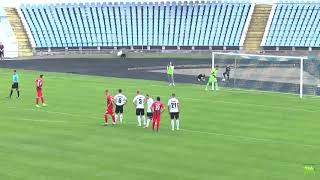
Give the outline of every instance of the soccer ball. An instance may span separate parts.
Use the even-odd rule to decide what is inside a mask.
[[[225,82],[225,78],[222,78],[222,82]]]

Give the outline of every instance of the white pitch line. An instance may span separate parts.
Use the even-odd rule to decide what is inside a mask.
[[[242,103],[236,102],[223,100],[219,100],[213,99],[212,100],[208,99],[188,98],[182,98],[186,100],[197,101],[205,101],[203,102],[213,101],[218,103],[227,104],[243,106],[251,106],[267,108],[272,109],[278,109],[282,110],[297,111],[314,112],[320,112],[320,110],[316,110],[300,108],[296,108],[280,106],[272,106],[260,104],[249,103],[245,102],[240,102]],[[131,95],[135,95],[135,93],[125,93]],[[242,92],[245,93],[247,92]],[[163,87],[162,85],[161,87]],[[231,90],[230,92],[232,92]]]
[[[283,94],[295,96],[296,96],[297,98],[298,94],[286,92],[267,91],[263,90],[246,89],[236,88],[229,88],[227,87],[223,89],[227,91],[241,91],[245,93],[256,92],[266,93],[273,94]],[[89,76],[99,77],[104,78],[123,79],[129,79],[129,78],[111,77],[99,76],[80,74],[78,74],[77,78],[83,78],[80,76],[85,76],[86,78]],[[90,79],[86,79],[86,81],[97,83],[104,83],[103,81],[99,81]],[[190,84],[191,85],[196,87],[200,87],[204,85],[198,84]],[[63,79],[68,79],[71,77],[65,77],[61,76],[56,78]],[[153,84],[149,86],[162,87],[165,85],[157,85]],[[312,97],[316,97],[320,98],[320,96],[308,95],[303,95],[305,96]],[[71,76],[73,76],[73,74],[66,73],[62,72],[58,72],[58,73],[67,74]],[[166,81],[164,78],[165,81],[159,80],[158,82],[166,83]],[[190,85],[188,84],[190,83],[179,83],[185,85]],[[7,73],[2,72],[0,74],[7,75]],[[127,87],[137,87],[135,86],[130,86],[130,85]],[[36,71],[34,70],[25,70],[28,71]],[[51,73],[56,73],[54,72],[48,72]],[[144,80],[142,79],[137,79],[140,80]],[[78,80],[81,81],[83,80]],[[162,65],[161,67],[163,67]],[[26,74],[25,76],[27,76]],[[293,98],[295,98],[294,96]]]
[[[13,118],[9,120],[25,121],[39,122],[43,122],[58,123],[70,123],[66,121],[52,120],[37,119],[33,119],[23,118],[19,118],[17,119]]]
[[[250,141],[254,141],[258,142],[260,141],[273,143],[282,144],[293,145],[297,146],[314,147],[319,148],[320,146],[318,145],[307,144],[301,143],[297,143],[286,141],[272,139],[266,138],[259,138],[247,136],[236,135],[220,133],[215,132],[201,131],[197,130],[185,129],[184,128],[180,130],[183,131],[192,133],[203,134],[218,136],[226,137],[234,139],[242,139]],[[48,122],[67,123],[73,123],[68,121],[46,120],[36,120],[32,119],[22,118],[21,120],[26,121],[43,122]],[[63,112],[51,111],[44,110],[40,112],[43,112],[57,114],[63,115],[67,115],[73,117],[80,117],[78,116],[85,117],[81,115],[77,115]],[[102,120],[102,118],[92,117],[88,117],[88,119],[101,120]],[[23,109],[26,110],[37,110],[35,109]],[[13,108],[19,109],[15,107],[9,107],[13,109],[15,109]],[[80,124],[88,124],[89,126],[89,123],[83,123],[83,122]],[[129,124],[136,124],[134,123],[126,122]],[[21,119],[14,119],[16,120],[20,120]],[[78,124],[80,123],[75,123]]]
[[[213,100],[216,102],[228,104],[239,105],[243,106],[247,105],[252,106],[257,106],[267,108],[275,109],[279,109],[295,111],[317,112],[320,112],[320,110],[314,110],[299,108],[288,108],[281,106],[270,106],[261,104],[243,103],[239,103],[228,101],[223,100],[216,101],[218,100]],[[232,92],[236,91],[248,94],[251,92],[255,92],[259,93],[259,92],[263,93],[274,94],[283,94],[290,95],[298,97],[297,94],[290,93],[286,93],[267,91],[254,90],[246,89],[240,89],[236,88],[234,89],[224,88],[223,90],[225,91]],[[207,99],[188,98],[183,98],[186,99],[200,101],[212,101]],[[163,87],[166,85],[162,85],[152,84],[149,86],[158,87]],[[103,82],[92,80],[85,80],[88,81],[96,83],[101,83]],[[128,85],[127,83],[126,87],[138,87],[135,85]],[[199,85],[191,84],[196,87],[202,87]],[[65,77],[58,77],[61,79],[68,79]],[[309,95],[304,95],[309,97],[313,97],[315,96]],[[129,94],[135,94],[133,93],[126,93]]]
[[[11,120],[9,121],[26,121],[39,122],[43,122],[58,123],[70,123],[66,121],[52,120],[40,119],[36,119],[22,118],[8,118],[6,118]]]
[[[227,137],[237,139],[242,139],[256,141],[272,142],[273,143],[284,144],[293,145],[309,147],[315,147],[319,148],[320,146],[316,145],[309,144],[297,143],[290,142],[286,141],[272,139],[264,138],[259,138],[247,136],[236,135],[228,134],[213,132],[200,131],[196,130],[184,129],[180,129],[183,131],[194,133],[197,133],[211,135]]]
[[[76,122],[76,123],[68,121],[56,120],[39,119],[34,119],[24,118],[9,118],[10,120],[23,121],[37,122],[54,123],[55,123],[72,124],[70,123],[75,124],[79,125],[77,124],[86,125],[91,125],[95,123]]]
[[[83,115],[73,114],[64,112],[52,111],[45,110],[49,107],[42,108],[44,109],[39,108],[35,109],[33,108],[24,108],[10,107],[6,107],[12,109],[16,109],[30,111],[36,111],[45,112],[51,114],[57,114],[70,116],[75,117],[84,117]],[[102,118],[94,117],[89,117],[92,119],[100,119]]]
[[[248,93],[252,92],[274,94],[282,94],[291,95],[292,98],[296,98],[298,95],[299,94],[291,93],[279,92],[271,91],[257,90],[249,89],[233,88],[229,88],[227,87],[222,89],[225,91],[231,91],[229,92],[238,91],[242,91],[242,93]],[[204,85],[198,84],[180,83],[181,84],[186,85],[190,85],[196,87],[201,87]],[[105,83],[102,81],[100,81],[89,79],[84,80],[88,82],[99,83]],[[150,86],[159,87],[163,87],[167,85],[165,85],[151,84]],[[68,79],[71,77],[66,77],[60,76],[62,77],[56,77],[59,79]],[[128,78],[110,77],[108,78],[119,79],[128,79]],[[127,87],[137,87],[135,83],[135,85],[130,85],[126,84]],[[320,96],[306,95],[303,96],[313,97],[317,97],[320,98]],[[78,81],[84,81],[82,80],[81,80],[81,74],[80,76],[78,76],[76,77],[80,79]],[[109,77],[100,76],[94,76],[96,77],[107,78]],[[159,83],[166,83],[165,81],[161,81],[160,79]],[[86,77],[91,75],[82,75],[82,76],[86,76],[84,77],[88,78]],[[5,75],[7,74],[5,73],[1,73]],[[142,79],[137,79],[140,80],[144,80]],[[53,73],[51,72],[50,72],[48,73]],[[60,73],[62,73],[61,71]],[[70,76],[72,76],[71,74]]]
[[[261,104],[245,103],[241,103],[229,101],[219,100],[211,100],[214,102],[226,104],[229,104],[243,106],[255,106],[267,108],[272,109],[278,109],[294,111],[298,111],[315,112],[319,112],[319,110],[315,110],[303,109],[292,108],[288,107],[288,108],[281,106],[282,107],[278,106],[270,106]],[[203,99],[187,98],[183,98],[185,99],[201,101],[205,101]]]
[[[300,95],[299,94],[287,92],[283,92],[269,91],[263,90],[247,89],[235,88],[223,87],[223,90],[226,91],[231,92],[235,92],[236,90],[237,94],[239,92],[243,93],[248,94],[252,92],[258,93],[262,94],[260,93],[275,94],[280,94],[289,95],[291,96],[287,98],[298,99],[296,98]],[[309,98],[320,98],[320,96],[315,95],[311,95],[306,94],[302,95]]]
[[[279,109],[293,111],[297,111],[314,112],[320,112],[320,110],[316,110],[300,108],[296,108],[280,106],[271,106],[260,104],[255,104],[251,103],[243,102],[240,103],[231,101],[221,100],[211,99],[213,100],[208,99],[190,98],[183,98],[183,99],[195,101],[205,101],[203,102],[213,101],[218,103],[227,104],[243,106],[253,106],[266,108],[273,109]],[[153,86],[163,87],[164,86],[158,85],[150,85]],[[125,94],[134,95],[136,94],[134,93],[129,93],[131,92]],[[130,85],[126,87],[137,87],[135,86],[130,86]],[[245,91],[241,93],[250,93]],[[230,92],[232,92],[232,90],[227,90]],[[236,91],[238,91],[237,89]],[[241,91],[240,89],[239,91]],[[259,92],[258,90],[257,92]],[[267,93],[269,93],[268,91]]]
[[[165,70],[166,67],[164,66],[151,66],[145,67],[147,66],[142,66],[140,67],[134,67],[128,68],[128,71],[137,70]],[[194,65],[187,64],[183,65],[175,65],[175,68],[186,68],[195,67],[199,68],[204,67],[209,69],[213,65],[209,64],[198,64]]]
[[[287,92],[282,92],[270,91],[262,90],[246,89],[238,88],[222,87],[223,91],[233,92],[235,91],[244,93],[248,94],[252,92],[260,93],[275,94],[281,94],[290,95],[290,98],[298,99],[296,98],[300,95],[299,94]],[[186,85],[190,85],[194,87],[202,87],[206,86],[201,84],[183,83],[177,83],[179,84]],[[149,86],[158,87],[166,87],[167,85],[152,84]],[[304,96],[314,98],[320,98],[320,96],[310,95],[306,94],[302,96]],[[88,81],[96,83],[103,83],[103,82],[92,80],[85,80]],[[167,84],[166,83],[166,81],[163,81],[160,80],[156,82]],[[135,85],[128,85],[126,84],[127,87],[138,87]],[[129,79],[127,78],[112,77],[110,78],[123,79]],[[66,77],[60,77],[58,78],[66,79]],[[142,79],[137,79],[140,80],[144,80]]]

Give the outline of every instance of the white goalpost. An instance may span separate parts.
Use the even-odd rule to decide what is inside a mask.
[[[212,68],[214,68],[215,64],[220,65],[225,65],[231,62],[233,62],[234,69],[236,69],[244,60],[245,62],[243,66],[244,67],[249,67],[251,63],[251,73],[253,68],[258,68],[254,71],[259,72],[259,68],[257,64],[266,63],[270,62],[267,65],[263,64],[265,68],[266,67],[269,68],[268,72],[271,78],[271,76],[274,70],[269,70],[272,68],[274,68],[274,64],[271,63],[276,63],[279,67],[278,71],[282,71],[279,69],[285,69],[283,73],[285,78],[285,76],[289,77],[289,73],[285,74],[285,70],[290,70],[290,72],[293,71],[288,68],[283,68],[286,64],[282,62],[287,62],[289,68],[289,66],[297,70],[300,69],[299,78],[299,97],[302,98],[303,96],[304,90],[303,92],[304,84],[304,60],[308,59],[308,57],[304,56],[284,56],[268,55],[248,54],[230,53],[216,52],[212,52]],[[247,72],[243,71],[240,73],[244,74]],[[283,80],[285,84],[286,83],[284,78]],[[299,63],[300,67],[297,67]],[[264,71],[260,73],[265,73],[265,71]],[[280,82],[276,82],[274,84],[278,83]],[[243,75],[241,76],[245,76],[247,75]],[[291,63],[293,64],[288,64]],[[296,79],[298,78],[297,76]]]

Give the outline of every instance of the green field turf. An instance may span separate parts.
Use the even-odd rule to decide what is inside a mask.
[[[11,70],[0,69],[0,179],[43,180],[93,180],[97,179],[134,180],[150,179],[155,180],[263,180],[295,180],[320,179],[320,108],[320,99],[311,97],[300,100],[296,95],[224,89],[216,93],[204,91],[204,86],[185,84],[179,84],[175,87],[168,87],[166,83],[162,82],[54,73],[45,73],[44,93],[48,107],[36,109],[34,105],[35,97],[34,80],[40,72],[19,71],[21,82],[21,99],[16,99],[14,94],[12,99],[7,99],[11,82]],[[172,132],[169,127],[168,112],[162,116],[161,133],[153,133],[150,129],[136,128],[136,119],[131,101],[137,89],[141,89],[143,93],[149,93],[154,96],[160,95],[165,104],[172,92],[176,92],[181,104],[181,131]],[[104,91],[107,87],[114,94],[118,88],[122,88],[130,101],[125,109],[125,124],[117,127],[102,127],[105,107]],[[315,171],[304,171],[304,164],[315,164]]]

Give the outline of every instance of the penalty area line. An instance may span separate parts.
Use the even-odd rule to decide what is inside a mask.
[[[309,144],[297,143],[285,141],[272,139],[266,138],[259,138],[247,136],[236,135],[228,134],[213,132],[202,131],[186,129],[185,130],[184,128],[179,130],[183,131],[193,133],[205,134],[210,135],[220,136],[224,137],[228,137],[234,139],[241,139],[251,141],[257,141],[268,142],[280,144],[294,145],[298,146],[313,147],[319,148],[320,146],[316,145]]]
[[[44,122],[59,123],[70,123],[66,121],[52,120],[38,119],[21,118],[9,118],[10,120],[23,121],[39,122]]]
[[[304,107],[298,108],[287,107],[281,106],[274,106],[261,104],[257,104],[248,102],[240,102],[221,100],[214,100],[216,102],[220,103],[233,105],[250,106],[260,107],[264,108],[273,109],[277,109],[289,111],[300,111],[316,113],[316,112],[320,112],[319,110],[315,110],[303,108]],[[256,90],[245,89],[233,88],[223,88],[222,92],[223,91],[225,91],[231,93],[238,93],[249,94],[252,92],[263,94],[263,93],[270,94],[280,94],[293,95],[291,96],[286,96],[289,98],[298,98],[296,94],[290,93],[274,92],[270,91]],[[184,99],[192,101],[201,101],[206,102],[211,101],[213,100],[208,99],[191,98],[187,97],[188,98],[182,98]],[[158,87],[167,87],[166,85],[152,84],[149,86]],[[320,96],[316,96],[306,95],[304,96],[315,98],[319,98]],[[203,87],[200,85],[194,84],[190,84],[194,87]],[[130,87],[132,88],[137,86],[135,85],[126,85],[126,87]],[[88,81],[92,82],[96,82],[98,81],[90,80],[85,80]],[[128,93],[127,94],[133,95],[136,93]],[[65,79],[64,77],[60,77],[58,78]],[[117,89],[117,86],[112,87]]]
[[[298,146],[311,147],[316,148],[320,148],[320,146],[318,145],[291,142],[283,140],[279,140],[266,138],[261,138],[246,136],[228,134],[215,132],[202,131],[182,128],[181,131],[198,134],[202,134],[218,136],[231,138],[231,139],[235,140],[239,140],[239,139],[243,140],[259,142],[267,142],[281,144],[293,145]],[[31,121],[38,122],[67,123],[73,123],[68,121],[50,120],[43,120],[45,119],[39,120],[30,119],[24,118],[20,118],[22,119],[16,119],[14,120]],[[41,112],[51,113],[55,114],[66,115],[73,117],[78,117],[80,116],[86,118],[85,116],[62,112],[41,110]],[[88,117],[88,119],[101,120],[102,122],[102,118],[92,117]],[[90,125],[90,123],[82,123],[84,122],[80,123],[83,124]],[[35,109],[23,109],[26,110],[37,110]],[[126,122],[129,124],[133,124],[135,123]],[[9,107],[12,108],[18,109],[15,107]],[[76,123],[79,124],[79,122]]]

